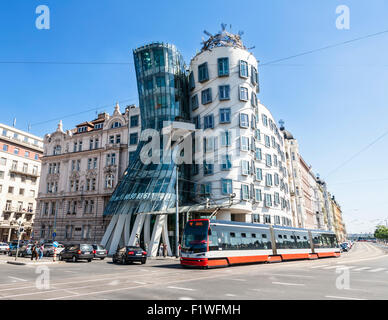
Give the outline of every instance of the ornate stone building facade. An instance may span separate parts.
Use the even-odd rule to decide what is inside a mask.
[[[39,186],[38,203],[38,212],[34,227],[34,239],[40,241],[51,241],[55,232],[56,239],[62,243],[68,243],[74,241],[82,241],[90,243],[99,243],[109,222],[109,218],[103,216],[103,211],[115,187],[123,175],[131,158],[132,152],[136,150],[140,134],[140,119],[139,108],[133,105],[127,107],[122,114],[117,103],[113,114],[101,113],[96,119],[78,124],[75,129],[64,131],[60,122],[56,131],[44,136],[44,155],[42,159],[42,178]]]

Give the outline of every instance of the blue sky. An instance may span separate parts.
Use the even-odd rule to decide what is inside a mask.
[[[115,101],[123,101],[122,106],[137,102],[137,91],[133,66],[132,49],[151,41],[162,41],[174,43],[182,53],[188,63],[199,48],[204,29],[213,33],[219,30],[222,22],[232,25],[232,32],[244,31],[243,40],[261,63],[379,32],[388,29],[387,17],[388,3],[383,0],[368,2],[360,0],[254,0],[241,2],[228,0],[167,1],[92,0],[76,1],[19,1],[3,0],[0,15],[0,61],[129,62],[129,65],[96,65],[0,64],[0,122],[11,125],[16,116],[18,129],[26,130],[29,122],[33,133],[41,136],[56,129],[58,120],[48,120],[62,118],[66,129],[72,128],[75,124],[94,117],[96,111],[112,111]],[[348,231],[353,232],[373,231],[378,219],[388,218],[388,174],[386,167],[388,156],[388,136],[383,138],[338,170],[333,170],[388,130],[387,85],[388,81],[388,33],[346,45],[261,67],[260,72],[260,101],[269,108],[277,120],[283,119],[287,127],[299,141],[302,157],[328,182],[329,188],[341,205]],[[43,4],[50,8],[50,30],[38,30],[35,26],[35,7]],[[345,4],[350,7],[350,30],[337,30],[335,7]],[[94,110],[74,116],[69,115],[88,110]]]

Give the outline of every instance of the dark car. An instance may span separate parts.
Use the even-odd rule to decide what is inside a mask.
[[[76,262],[79,260],[86,260],[89,262],[91,262],[94,256],[93,251],[94,251],[93,247],[89,244],[69,244],[71,245],[66,245],[65,247],[59,255],[59,260],[62,261],[71,261]]]
[[[350,249],[347,243],[341,243],[340,245],[341,251],[346,252],[348,252]]]
[[[144,251],[141,247],[131,246],[128,246],[118,249],[112,258],[113,263],[117,263],[126,264],[131,261],[131,263],[135,261],[141,262],[141,264],[145,264],[146,262],[147,256],[147,252]]]
[[[94,250],[93,252],[94,254],[94,258],[98,258],[102,260],[104,260],[107,256],[107,250],[101,245],[97,244],[93,244],[92,246]]]

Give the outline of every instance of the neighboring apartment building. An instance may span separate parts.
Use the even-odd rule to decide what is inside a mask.
[[[288,179],[290,187],[291,201],[291,206],[295,219],[295,226],[300,228],[328,230],[335,231],[333,208],[331,204],[331,199],[325,182],[314,174],[311,167],[306,162],[300,154],[298,141],[294,138],[292,134],[284,128],[283,123],[281,123],[281,128],[285,141],[285,148],[287,161],[287,165],[289,174]],[[295,208],[295,215],[294,212],[294,206]],[[341,216],[341,214],[336,215]]]
[[[8,242],[17,239],[18,220],[21,219],[25,232],[22,236],[22,239],[30,239],[32,231],[32,226],[34,219],[36,207],[36,199],[38,192],[41,163],[40,159],[43,154],[43,142],[42,138],[6,125],[0,123],[0,228],[0,241],[4,241]]]
[[[346,240],[346,232],[345,225],[343,221],[342,212],[341,208],[337,201],[336,202],[335,196],[333,196],[329,199],[332,201],[330,201],[333,213],[334,226],[334,230],[340,242],[341,241],[342,242]]]
[[[115,187],[122,177],[137,146],[140,135],[140,120],[139,109],[133,105],[126,107],[124,113],[120,112],[119,104],[116,104],[113,114],[101,113],[96,119],[78,124],[75,129],[64,132],[60,121],[56,131],[44,136],[44,155],[42,159],[42,179],[39,187],[38,202],[39,212],[36,217],[34,231],[34,239],[41,241],[50,241],[54,232],[56,233],[56,240],[65,243],[76,241],[94,242],[99,243],[109,220],[103,217],[102,213]]]

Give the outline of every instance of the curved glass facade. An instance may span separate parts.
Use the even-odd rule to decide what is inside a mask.
[[[160,146],[162,146],[162,135],[163,121],[171,122],[177,119],[189,119],[186,70],[183,58],[174,45],[160,43],[153,43],[133,50],[138,89],[142,131],[146,129],[156,129],[160,134]],[[116,188],[105,210],[103,215],[158,212],[175,207],[176,197],[176,176],[175,172],[176,164],[172,160],[168,163],[148,164],[144,164],[140,159],[140,152],[147,141],[140,141],[134,159],[127,169],[121,182]],[[181,203],[185,201],[185,192],[181,192],[179,199]],[[180,172],[180,176],[186,177],[185,170]],[[163,156],[162,150],[160,150],[161,160]]]

